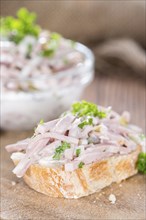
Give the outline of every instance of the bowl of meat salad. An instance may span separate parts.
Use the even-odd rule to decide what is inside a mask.
[[[36,24],[36,17],[35,13],[29,12],[26,8],[21,8],[17,13],[17,17],[7,17],[1,18],[1,27],[0,32],[1,40],[1,57],[0,61],[1,71],[1,129],[8,130],[27,130],[31,129],[43,118],[45,121],[53,119],[57,117],[63,112],[68,109],[73,101],[80,99],[81,95],[86,87],[93,80],[94,74],[94,57],[91,51],[84,45],[62,37],[60,34],[46,30],[42,30],[41,27]]]

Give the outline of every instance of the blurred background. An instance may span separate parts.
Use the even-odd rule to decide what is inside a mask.
[[[144,128],[145,121],[140,119],[145,117],[145,90],[146,68],[146,55],[145,51],[146,45],[146,30],[145,24],[146,10],[145,1],[141,0],[123,1],[91,1],[93,0],[85,1],[63,1],[36,1],[38,0],[26,1],[9,0],[5,1],[1,1],[1,16],[15,15],[17,10],[21,7],[25,7],[32,11],[36,12],[38,16],[38,22],[42,28],[61,33],[64,37],[72,39],[83,43],[93,50],[96,59],[95,66],[96,77],[93,82],[84,93],[83,98],[104,105],[112,105],[114,109],[120,112],[125,109],[132,111],[133,121],[140,125]]]
[[[117,60],[119,65],[126,65],[139,75],[144,75],[145,71],[145,59],[146,35],[145,22],[146,14],[145,16],[146,10],[145,1],[141,0],[124,1],[84,1],[80,0],[78,1],[72,0],[68,1],[64,0],[46,1],[35,0],[29,1],[24,0],[19,1],[15,0],[11,1],[7,0],[8,1],[1,1],[1,16],[11,15],[15,15],[17,10],[21,7],[27,7],[31,11],[35,11],[38,16],[38,23],[45,29],[47,29],[61,33],[65,37],[87,44],[94,49],[98,62],[96,66],[100,71],[107,70],[105,69],[114,63],[113,58],[116,62],[117,67]],[[115,66],[115,62],[112,67]]]

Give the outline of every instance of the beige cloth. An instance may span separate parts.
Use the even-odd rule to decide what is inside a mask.
[[[108,71],[109,68],[114,68],[115,64],[116,66],[118,65],[122,68],[123,65],[127,66],[127,68],[129,68],[134,72],[140,76],[145,77],[146,77],[146,54],[144,49],[137,43],[134,40],[130,39],[126,39],[122,38],[124,39],[116,39],[107,41],[100,45],[95,48],[96,62],[96,67],[98,71],[104,72]]]

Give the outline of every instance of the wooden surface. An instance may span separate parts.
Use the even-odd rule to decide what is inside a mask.
[[[146,193],[145,182],[145,177],[139,174],[119,184],[113,184],[105,189],[90,196],[76,200],[72,200],[51,198],[36,192],[32,190],[24,183],[22,179],[17,179],[12,173],[13,165],[7,152],[5,151],[4,146],[9,143],[13,143],[21,139],[31,135],[31,132],[22,132],[16,133],[6,132],[1,134],[1,219],[14,220],[26,220],[30,219],[35,220],[53,220],[64,219],[71,220],[76,219],[80,220],[84,219],[89,220],[95,219],[126,220],[135,220],[133,219],[141,220],[146,218],[145,206],[146,200],[145,191]],[[145,131],[145,126],[146,122],[145,118],[146,108],[145,84],[141,81],[135,78],[125,78],[112,75],[111,77],[104,76],[97,77],[89,88],[85,92],[83,98],[87,100],[93,101],[101,105],[109,106],[110,105],[117,111],[121,113],[125,109],[130,111],[132,116],[132,121],[143,128]],[[108,198],[111,193],[115,195],[117,200],[115,204],[111,204]],[[17,182],[14,186],[12,181]]]

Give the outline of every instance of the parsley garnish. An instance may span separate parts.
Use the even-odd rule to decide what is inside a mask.
[[[48,48],[44,50],[43,50],[41,54],[42,56],[46,57],[50,57],[54,54],[55,50],[56,49],[50,48],[51,49]]]
[[[140,172],[144,174],[146,174],[146,153],[142,152],[141,152],[138,157],[137,167],[139,172]]]
[[[77,126],[82,129],[84,126],[89,125],[93,125],[93,119],[91,118],[89,118],[88,121],[84,121]]]
[[[44,120],[42,118],[39,123],[41,125],[45,124],[44,123]]]
[[[76,44],[76,42],[72,40],[70,40],[70,41],[72,48],[74,48]]]
[[[82,168],[84,164],[84,162],[80,162],[78,165],[78,168]]]
[[[76,149],[76,155],[78,158],[81,152],[81,149]]]
[[[42,118],[38,124],[39,125],[43,125],[44,124],[44,120]],[[37,127],[35,127],[34,130],[35,133],[37,128]]]
[[[79,117],[86,116],[90,116],[99,117],[101,119],[106,117],[106,113],[102,111],[99,111],[97,106],[96,104],[84,101],[80,101],[82,102],[77,102],[72,105],[72,112],[74,115],[78,115]]]
[[[70,148],[70,144],[66,142],[62,142],[62,145],[58,147],[55,149],[55,153],[53,157],[53,159],[58,160],[59,160],[62,154],[65,150]]]
[[[60,39],[61,39],[61,35],[57,33],[53,32],[52,32],[50,36],[50,37],[49,41],[45,44],[43,45],[43,49],[41,55],[45,57],[49,57],[53,56],[59,45]]]
[[[61,39],[61,35],[55,32],[52,32],[50,37],[52,41],[53,40],[58,41]]]
[[[0,22],[1,29],[0,27],[0,32],[2,36],[6,37],[17,44],[27,35],[31,35],[35,37],[38,37],[39,34],[41,29],[40,28],[37,24],[36,26],[36,14],[32,12],[29,12],[26,8],[22,8],[18,10],[16,18],[11,16],[3,17],[1,18]]]
[[[27,47],[27,51],[26,58],[30,59],[29,58],[31,57],[32,49],[33,49],[32,44],[28,44]]]
[[[146,139],[146,136],[144,134],[140,134],[139,136],[142,141]]]

